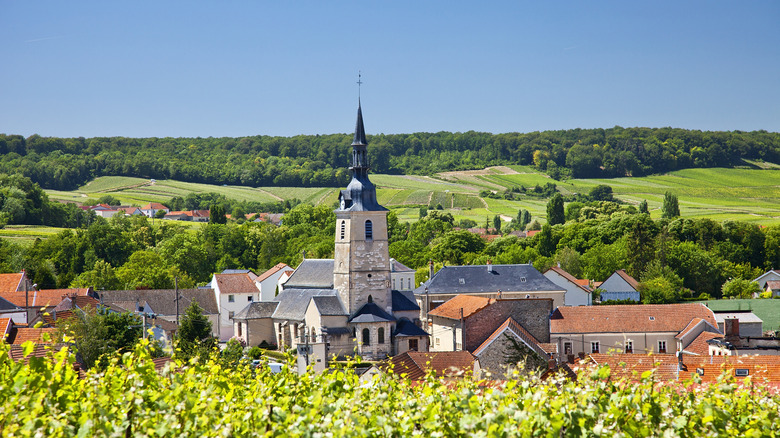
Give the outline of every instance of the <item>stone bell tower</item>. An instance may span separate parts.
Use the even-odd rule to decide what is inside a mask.
[[[387,217],[387,209],[378,204],[375,187],[368,178],[369,166],[367,152],[367,142],[364,129],[361,106],[359,102],[356,125],[352,147],[352,164],[350,168],[352,179],[346,188],[339,193],[339,208],[335,210],[336,220],[334,266],[334,288],[338,290],[340,298],[350,316],[368,302],[373,302],[388,313],[392,311],[390,280],[390,260],[388,248]]]

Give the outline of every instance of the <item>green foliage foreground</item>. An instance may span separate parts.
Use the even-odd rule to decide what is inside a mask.
[[[448,385],[432,377],[415,385],[385,376],[366,383],[360,382],[352,371],[335,369],[319,375],[308,374],[300,376],[288,370],[273,375],[267,368],[228,367],[215,358],[207,362],[173,362],[158,374],[144,345],[117,358],[101,373],[88,373],[84,379],[79,379],[66,349],[50,353],[50,358],[31,358],[28,364],[11,362],[6,346],[0,347],[0,427],[4,436],[206,436],[507,436],[773,436],[780,432],[779,397],[758,385],[739,386],[725,378],[708,388],[693,390],[691,385],[658,385],[648,371],[637,385],[611,380],[608,368],[601,368],[575,382],[558,377],[542,381],[535,378],[519,378],[498,386],[482,386],[469,378]]]

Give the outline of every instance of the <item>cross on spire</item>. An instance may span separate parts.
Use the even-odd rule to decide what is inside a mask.
[[[361,88],[362,82],[363,84],[361,77],[361,72],[359,69],[359,78],[357,82],[357,83],[359,87],[359,100],[360,98],[360,94]]]

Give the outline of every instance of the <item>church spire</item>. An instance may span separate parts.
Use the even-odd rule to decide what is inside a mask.
[[[367,142],[364,127],[361,105],[359,98],[359,103],[357,115],[357,119],[355,131],[352,146],[361,145],[367,145]]]

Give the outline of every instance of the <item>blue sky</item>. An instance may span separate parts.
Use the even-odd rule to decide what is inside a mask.
[[[358,70],[363,73],[362,102],[368,134],[477,130],[496,133],[621,126],[676,127],[707,130],[780,130],[780,1],[527,2],[523,1],[354,1],[271,2],[251,1],[66,1],[0,0],[0,54],[4,65],[0,72],[0,133],[67,137],[80,136],[172,137],[321,134],[351,131],[354,126]]]

